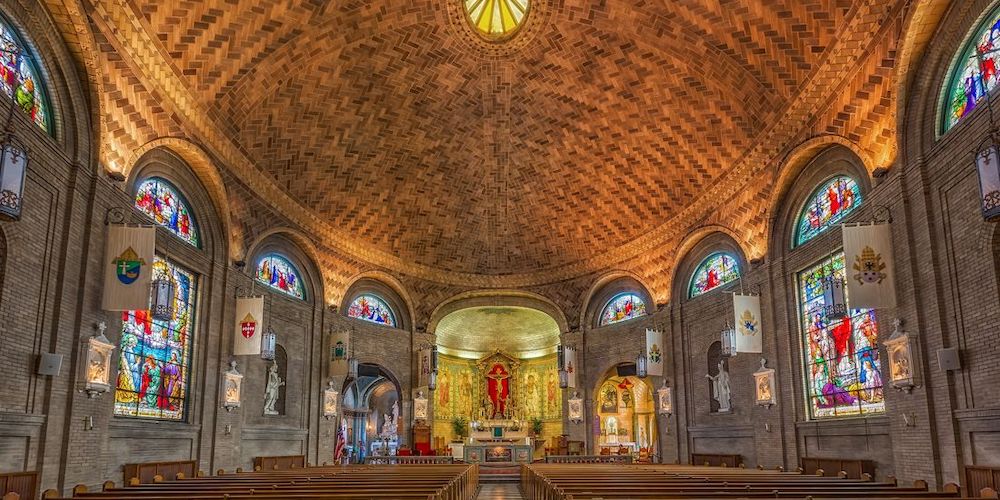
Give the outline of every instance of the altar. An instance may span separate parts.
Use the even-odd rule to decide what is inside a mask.
[[[519,443],[501,440],[490,442],[477,441],[463,446],[463,460],[467,463],[519,463],[526,464],[532,462],[532,444],[525,444],[523,440]]]

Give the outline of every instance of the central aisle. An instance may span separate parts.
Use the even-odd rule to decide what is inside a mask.
[[[507,483],[505,484],[482,484],[479,492],[477,496],[477,500],[524,500],[518,488],[518,484],[513,484]]]

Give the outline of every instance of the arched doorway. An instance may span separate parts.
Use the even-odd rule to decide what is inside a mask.
[[[654,389],[646,379],[641,379],[635,375],[634,365],[624,364],[608,370],[597,386],[595,397],[595,414],[599,420],[597,434],[594,441],[594,454],[626,454],[653,455],[658,446],[656,411],[654,400]]]
[[[343,392],[343,415],[347,430],[347,452],[353,462],[363,462],[366,456],[385,454],[395,454],[405,435],[405,421],[401,416],[400,387],[395,377],[379,365],[362,363],[358,368],[358,377],[345,380]]]

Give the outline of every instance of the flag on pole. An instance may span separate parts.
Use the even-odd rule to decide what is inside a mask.
[[[646,344],[647,366],[647,374],[650,376],[663,376],[663,336],[662,332],[652,329],[646,328]]]
[[[844,225],[842,230],[845,256],[845,270],[849,307],[856,309],[864,308],[870,309],[895,307],[895,270],[892,246],[891,224],[874,224],[872,225]]]
[[[263,322],[264,298],[260,297],[237,297],[235,309],[234,355],[257,355],[261,354],[262,337],[264,329]]]
[[[567,388],[573,388],[577,387],[577,371],[578,371],[576,355],[576,349],[571,347],[565,347],[564,349],[565,369],[567,373]]]
[[[349,356],[350,352],[349,348],[350,336],[348,331],[342,331],[331,334],[330,355],[330,376],[347,376],[349,372]]]
[[[138,227],[130,227],[119,224],[108,225],[106,242],[104,282],[102,301],[102,308],[109,311],[147,310],[149,306],[150,292],[155,254],[155,227],[150,226]]]
[[[762,353],[762,332],[760,316],[760,298],[756,296],[734,294],[733,299],[736,330],[735,349],[737,353]]]
[[[333,459],[335,464],[341,464],[346,452],[346,422],[342,420],[338,430]]]

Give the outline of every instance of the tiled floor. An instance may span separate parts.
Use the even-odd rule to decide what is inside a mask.
[[[518,488],[518,484],[482,484],[479,492],[477,496],[477,500],[523,500]]]

